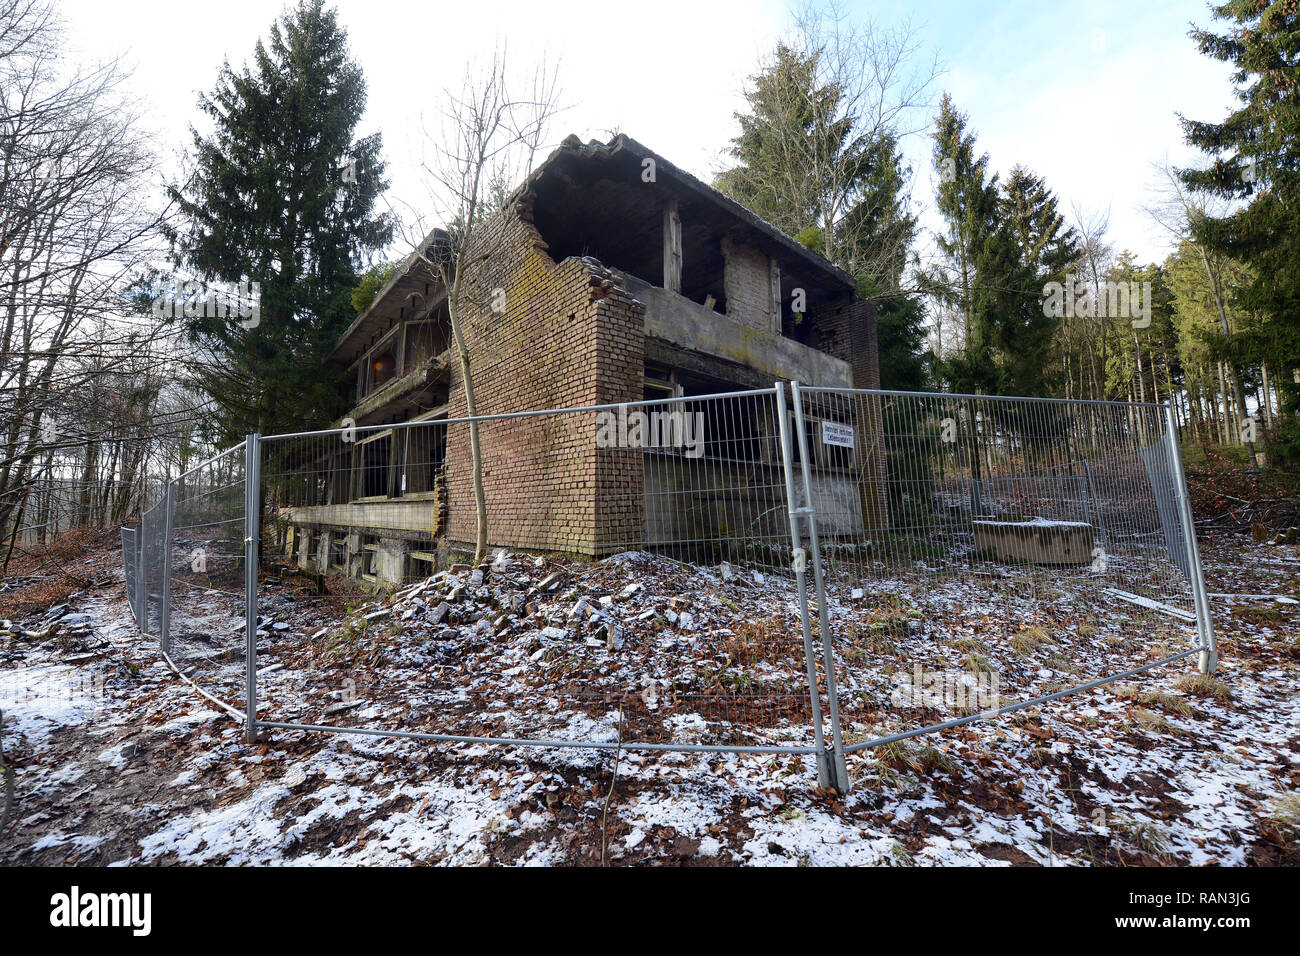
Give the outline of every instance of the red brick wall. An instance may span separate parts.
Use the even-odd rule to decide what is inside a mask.
[[[614,285],[610,276],[595,260],[571,258],[557,264],[546,254],[546,245],[531,224],[529,208],[524,204],[497,214],[481,231],[464,278],[462,327],[469,353],[479,415],[639,400],[641,396],[644,361],[644,309]],[[480,430],[488,513],[488,539],[491,545],[598,555],[643,540],[643,502],[640,452],[596,448],[597,415],[591,411],[483,423]],[[448,538],[456,544],[473,544],[476,524],[472,481],[469,427],[459,424],[449,428],[446,475],[449,503]],[[465,416],[466,405],[459,364],[454,362],[449,418]],[[491,310],[498,289],[504,291],[504,311]]]
[[[880,383],[878,340],[874,307],[867,301],[848,301],[847,296],[844,301],[820,309],[808,316],[820,335],[820,350],[850,363],[855,388],[879,389]]]

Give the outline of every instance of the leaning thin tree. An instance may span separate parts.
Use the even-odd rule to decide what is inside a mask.
[[[446,289],[449,322],[469,418],[472,476],[476,514],[475,564],[482,561],[487,549],[488,531],[480,430],[471,355],[466,327],[485,291],[474,287],[471,275],[475,263],[489,260],[495,252],[485,235],[484,225],[503,207],[510,186],[521,181],[531,170],[551,119],[558,113],[556,71],[540,64],[517,94],[508,74],[506,50],[497,48],[486,71],[476,75],[467,70],[460,93],[446,92],[440,135],[425,134],[433,149],[431,158],[422,163],[434,215],[418,214],[409,217],[408,236],[418,258]],[[430,233],[426,226],[430,217],[446,226],[433,232],[433,242],[420,241]]]

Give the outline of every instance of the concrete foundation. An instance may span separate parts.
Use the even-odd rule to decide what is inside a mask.
[[[1086,522],[1054,521],[1038,518],[1020,521],[977,520],[973,521],[976,552],[1007,564],[1076,565],[1089,563],[1093,558],[1094,527]]]

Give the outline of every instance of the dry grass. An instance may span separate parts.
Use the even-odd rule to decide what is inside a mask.
[[[1222,682],[1212,676],[1198,673],[1188,673],[1179,677],[1175,683],[1175,687],[1181,692],[1194,696],[1212,698],[1222,701],[1226,701],[1232,698],[1231,690]]]
[[[1114,692],[1119,699],[1131,700],[1145,707],[1156,707],[1168,713],[1184,717],[1193,715],[1193,708],[1183,697],[1161,690],[1143,690],[1132,684],[1117,685]]]
[[[1169,862],[1172,858],[1172,850],[1167,836],[1153,823],[1126,818],[1121,818],[1112,821],[1111,827],[1131,845],[1162,862]]]
[[[761,663],[783,663],[794,641],[784,624],[771,620],[759,621],[742,621],[734,626],[732,637],[722,646],[722,652],[730,665],[741,668],[753,667]]]
[[[897,781],[899,771],[909,770],[918,774],[939,771],[952,774],[958,770],[958,764],[948,753],[930,744],[916,744],[909,740],[900,740],[881,745],[869,750],[872,762],[861,767],[856,777],[871,769],[881,782],[891,785]],[[858,743],[872,738],[864,736],[846,735],[846,744]],[[894,731],[882,728],[876,736],[886,736]]]
[[[1276,799],[1272,808],[1265,819],[1282,841],[1292,848],[1300,847],[1300,794],[1290,793]]]
[[[1179,735],[1183,732],[1162,715],[1154,711],[1143,708],[1138,708],[1133,711],[1133,719],[1134,725],[1141,729],[1156,733],[1175,735]]]
[[[320,659],[326,665],[375,668],[385,664],[388,645],[402,634],[401,622],[391,621],[379,626],[362,618],[346,622],[343,627],[326,636],[319,655]]]
[[[1042,628],[1034,626],[1022,630],[1011,637],[1011,646],[1014,653],[1021,658],[1028,657],[1043,644],[1051,643],[1051,639],[1047,635]]]

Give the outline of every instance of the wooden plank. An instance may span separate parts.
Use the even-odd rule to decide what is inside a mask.
[[[663,253],[664,275],[663,286],[666,290],[680,294],[682,282],[682,231],[677,199],[670,199],[665,203],[663,217]]]

